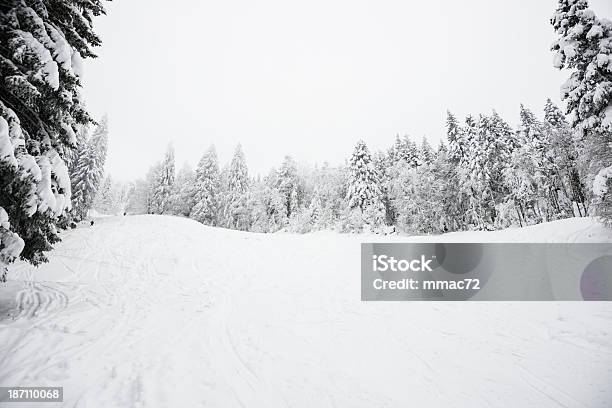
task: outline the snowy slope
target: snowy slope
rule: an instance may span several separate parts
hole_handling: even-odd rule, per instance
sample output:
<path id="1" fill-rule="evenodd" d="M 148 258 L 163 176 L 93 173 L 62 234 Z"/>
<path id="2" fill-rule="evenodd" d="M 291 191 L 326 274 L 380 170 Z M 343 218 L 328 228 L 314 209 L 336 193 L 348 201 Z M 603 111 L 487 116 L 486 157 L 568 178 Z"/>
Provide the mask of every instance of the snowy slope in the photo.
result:
<path id="1" fill-rule="evenodd" d="M 36 270 L 25 263 L 13 266 L 8 284 L 0 286 L 0 386 L 51 385 L 64 386 L 66 407 L 443 407 L 604 407 L 612 405 L 612 303 L 478 303 L 360 302 L 359 242 L 373 237 L 318 233 L 306 235 L 244 233 L 205 227 L 187 219 L 159 216 L 132 216 L 99 218 L 94 226 L 63 232 L 64 240 L 50 256 L 51 262 Z M 612 242 L 612 233 L 589 219 L 572 219 L 528 228 L 487 233 L 460 233 L 421 238 L 387 237 L 383 240 Z"/>

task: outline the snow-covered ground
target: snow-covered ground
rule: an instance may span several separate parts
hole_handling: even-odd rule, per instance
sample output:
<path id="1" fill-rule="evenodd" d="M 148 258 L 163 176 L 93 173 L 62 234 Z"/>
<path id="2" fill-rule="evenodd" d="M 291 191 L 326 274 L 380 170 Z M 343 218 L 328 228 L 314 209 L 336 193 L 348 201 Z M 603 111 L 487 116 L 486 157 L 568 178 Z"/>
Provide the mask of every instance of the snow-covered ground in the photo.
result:
<path id="1" fill-rule="evenodd" d="M 526 228 L 487 233 L 459 233 L 424 238 L 351 236 L 331 233 L 263 235 L 207 228 L 191 220 L 160 216 L 99 217 L 94 225 L 63 232 L 63 242 L 50 254 L 51 262 L 37 269 L 22 263 L 13 266 L 7 284 L 0 286 L 0 386 L 64 386 L 65 407 L 421 407 L 608 407 L 612 405 L 612 302 L 538 302 L 360 302 L 360 242 L 418 240 L 504 242 L 612 242 L 612 233 L 590 219 L 572 219 Z"/>

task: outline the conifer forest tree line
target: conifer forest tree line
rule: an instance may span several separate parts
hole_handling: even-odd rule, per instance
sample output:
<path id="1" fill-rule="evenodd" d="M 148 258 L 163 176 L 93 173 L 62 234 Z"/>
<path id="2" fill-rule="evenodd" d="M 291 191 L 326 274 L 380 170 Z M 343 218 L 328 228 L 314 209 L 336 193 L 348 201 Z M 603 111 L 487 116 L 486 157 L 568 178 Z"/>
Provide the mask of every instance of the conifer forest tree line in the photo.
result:
<path id="1" fill-rule="evenodd" d="M 425 137 L 418 143 L 406 136 L 396 138 L 386 151 L 371 152 L 363 141 L 359 141 L 343 166 L 300 166 L 287 155 L 278 169 L 274 168 L 265 177 L 249 177 L 244 154 L 239 144 L 230 163 L 221 168 L 213 145 L 204 153 L 195 170 L 186 165 L 175 175 L 174 151 L 171 144 L 162 160 L 150 169 L 146 179 L 138 182 L 128 196 L 127 210 L 131 213 L 168 214 L 190 217 L 207 225 L 257 232 L 273 232 L 283 229 L 294 232 L 308 232 L 323 229 L 334 229 L 344 232 L 386 232 L 394 230 L 423 234 L 475 229 L 487 230 L 526 225 L 591 214 L 596 210 L 597 197 L 587 186 L 588 165 L 580 159 L 582 148 L 561 110 L 548 99 L 540 118 L 521 104 L 518 128 L 514 129 L 494 111 L 460 120 L 448 111 L 445 140 L 433 148 Z"/>
<path id="2" fill-rule="evenodd" d="M 0 3 L 0 241 L 0 280 L 5 276 L 7 265 L 19 258 L 38 264 L 47 260 L 45 255 L 60 238 L 61 231 L 83 220 L 92 208 L 102 213 L 130 213 L 171 214 L 192 218 L 204 224 L 247 231 L 268 232 L 283 230 L 298 232 L 331 229 L 347 232 L 377 232 L 436 233 L 473 229 L 485 230 L 527 225 L 575 216 L 597 216 L 612 225 L 612 22 L 594 15 L 586 0 L 560 0 L 550 22 L 557 36 L 552 46 L 555 67 L 567 71 L 570 78 L 561 86 L 561 96 L 566 106 L 564 113 L 548 99 L 538 115 L 521 105 L 519 118 L 511 118 L 514 127 L 494 111 L 458 118 L 448 111 L 444 141 L 432 147 L 426 139 L 418 141 L 399 136 L 385 151 L 373 152 L 360 140 L 343 165 L 302 166 L 287 156 L 280 166 L 262 177 L 250 177 L 242 149 L 239 144 L 230 163 L 220 165 L 213 145 L 203 154 L 195 169 L 184 167 L 177 172 L 172 146 L 143 179 L 129 184 L 115 182 L 104 173 L 108 133 L 107 118 L 91 118 L 81 95 L 82 60 L 95 57 L 94 49 L 102 44 L 92 25 L 95 18 L 104 14 L 103 0 L 10 0 Z"/>

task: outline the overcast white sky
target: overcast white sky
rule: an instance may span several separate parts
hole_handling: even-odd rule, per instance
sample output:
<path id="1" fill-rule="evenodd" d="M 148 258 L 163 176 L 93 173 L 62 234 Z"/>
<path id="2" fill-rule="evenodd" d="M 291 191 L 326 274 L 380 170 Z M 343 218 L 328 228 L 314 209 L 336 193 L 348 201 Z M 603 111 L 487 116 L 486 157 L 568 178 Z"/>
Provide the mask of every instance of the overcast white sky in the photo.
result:
<path id="1" fill-rule="evenodd" d="M 436 145 L 443 136 L 447 108 L 462 117 L 469 113 L 489 112 L 493 107 L 514 126 L 517 122 L 520 102 L 540 112 L 547 96 L 559 103 L 559 86 L 567 75 L 554 69 L 549 47 L 555 36 L 548 21 L 556 6 L 556 0 L 447 0 L 408 1 L 404 0 L 312 0 L 306 1 L 270 0 L 235 0 L 213 1 L 181 0 L 119 0 L 107 4 L 108 15 L 95 21 L 104 43 L 98 50 L 99 59 L 87 61 L 84 83 L 88 105 L 95 116 L 108 112 L 110 129 L 107 170 L 115 179 L 128 180 L 143 176 L 150 165 L 161 158 L 170 140 L 175 144 L 178 168 L 186 161 L 194 165 L 211 143 L 215 144 L 222 163 L 230 160 L 235 144 L 242 142 L 250 172 L 263 174 L 280 163 L 287 153 L 300 161 L 341 163 L 350 153 L 356 141 L 361 138 L 374 150 L 391 144 L 396 134 L 408 134 L 418 141 L 425 135 Z M 612 18 L 612 0 L 590 0 L 597 15 Z"/>

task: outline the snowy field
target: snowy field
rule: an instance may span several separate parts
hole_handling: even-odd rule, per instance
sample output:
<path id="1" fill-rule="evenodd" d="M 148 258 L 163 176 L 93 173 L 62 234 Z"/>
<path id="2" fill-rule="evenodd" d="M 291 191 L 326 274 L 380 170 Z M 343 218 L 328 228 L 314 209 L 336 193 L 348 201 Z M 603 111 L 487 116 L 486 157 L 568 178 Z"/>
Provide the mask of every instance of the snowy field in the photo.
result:
<path id="1" fill-rule="evenodd" d="M 403 407 L 612 407 L 612 303 L 360 302 L 360 242 L 413 240 L 507 242 L 612 242 L 612 233 L 590 219 L 571 219 L 527 228 L 485 233 L 458 233 L 426 238 L 370 237 L 319 233 L 304 235 L 277 234 L 265 235 L 209 228 L 188 219 L 160 216 L 99 217 L 95 226 L 62 232 L 63 241 L 50 256 L 51 262 L 37 269 L 23 263 L 12 266 L 8 283 L 0 286 L 0 386 L 64 386 L 65 407 Z M 13 404 L 25 408 L 27 403 Z"/>

